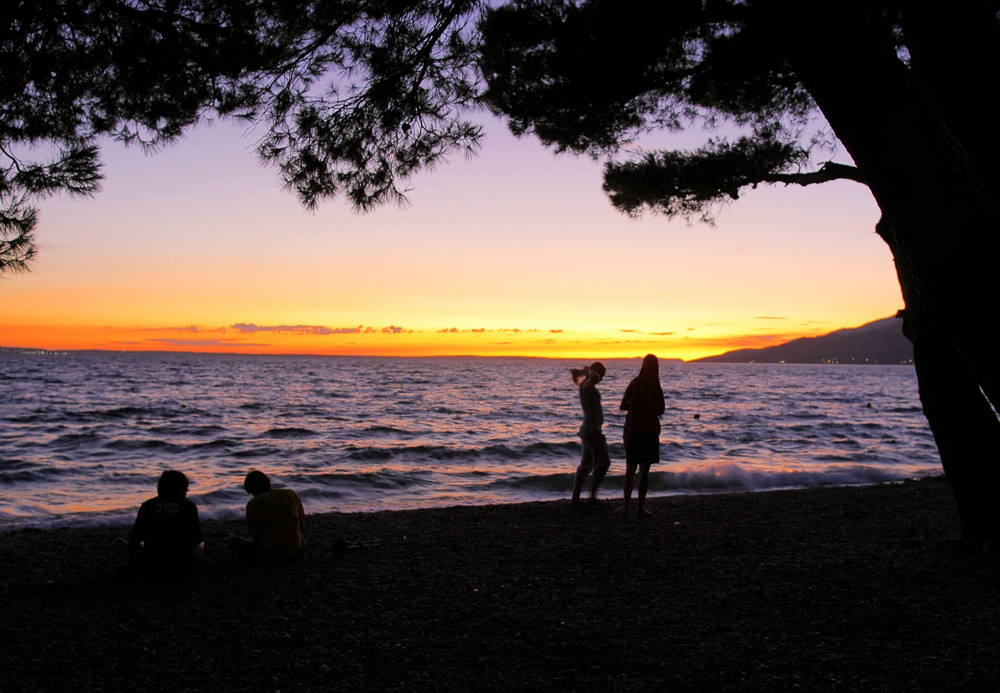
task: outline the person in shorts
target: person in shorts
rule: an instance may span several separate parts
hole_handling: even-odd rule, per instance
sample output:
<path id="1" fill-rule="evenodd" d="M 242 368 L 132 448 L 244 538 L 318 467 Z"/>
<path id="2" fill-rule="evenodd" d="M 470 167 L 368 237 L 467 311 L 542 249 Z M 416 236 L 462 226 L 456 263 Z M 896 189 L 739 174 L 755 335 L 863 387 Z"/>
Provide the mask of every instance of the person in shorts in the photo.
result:
<path id="1" fill-rule="evenodd" d="M 571 370 L 573 381 L 578 387 L 580 401 L 583 412 L 583 421 L 579 430 L 582 446 L 582 457 L 576 472 L 572 498 L 572 504 L 578 504 L 582 502 L 580 497 L 587 477 L 592 474 L 590 489 L 590 502 L 597 502 L 599 488 L 610 466 L 610 459 L 607 441 L 602 429 L 603 425 L 603 411 L 600 394 L 596 387 L 606 375 L 606 368 L 601 362 L 595 362 L 589 366 Z"/>

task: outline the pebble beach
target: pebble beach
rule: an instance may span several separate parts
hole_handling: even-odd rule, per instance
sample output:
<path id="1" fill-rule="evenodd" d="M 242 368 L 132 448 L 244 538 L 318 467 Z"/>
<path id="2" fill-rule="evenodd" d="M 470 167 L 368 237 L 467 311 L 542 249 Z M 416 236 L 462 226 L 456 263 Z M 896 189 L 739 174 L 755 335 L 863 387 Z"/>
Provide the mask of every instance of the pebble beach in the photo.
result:
<path id="1" fill-rule="evenodd" d="M 310 515 L 306 553 L 287 565 L 242 564 L 226 551 L 226 537 L 243 529 L 239 520 L 205 521 L 206 551 L 193 577 L 164 583 L 136 580 L 107 549 L 128 527 L 23 530 L 0 534 L 1 688 L 10 691 L 198 691 L 467 690 L 972 691 L 1000 690 L 1000 575 L 995 554 L 961 544 L 951 492 L 941 477 L 889 485 L 653 498 L 650 518 L 621 517 L 616 498 L 577 510 L 566 500 L 486 506 Z M 345 551 L 338 538 L 363 544 Z"/>

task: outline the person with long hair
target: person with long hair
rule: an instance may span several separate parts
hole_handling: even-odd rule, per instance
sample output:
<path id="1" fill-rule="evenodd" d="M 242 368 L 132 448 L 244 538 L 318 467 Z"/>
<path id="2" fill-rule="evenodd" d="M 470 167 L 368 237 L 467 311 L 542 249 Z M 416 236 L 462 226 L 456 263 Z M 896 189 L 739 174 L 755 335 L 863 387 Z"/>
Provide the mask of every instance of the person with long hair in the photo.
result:
<path id="1" fill-rule="evenodd" d="M 571 369 L 573 382 L 577 385 L 584 418 L 579 430 L 582 446 L 582 457 L 576 473 L 572 498 L 573 505 L 581 504 L 580 496 L 586 479 L 593 472 L 590 491 L 590 501 L 596 503 L 598 490 L 610 466 L 610 459 L 607 441 L 602 429 L 603 423 L 603 411 L 600 394 L 596 387 L 606 375 L 606 367 L 600 362 L 595 362 L 589 366 L 578 369 Z"/>
<path id="2" fill-rule="evenodd" d="M 659 380 L 658 360 L 654 354 L 648 354 L 644 358 L 638 375 L 632 379 L 626 389 L 619 408 L 627 413 L 623 436 L 626 454 L 626 473 L 624 483 L 624 501 L 621 512 L 628 515 L 636 469 L 640 470 L 637 513 L 640 517 L 651 514 L 644 507 L 649 481 L 650 466 L 659 462 L 660 417 L 665 411 L 664 395 Z"/>

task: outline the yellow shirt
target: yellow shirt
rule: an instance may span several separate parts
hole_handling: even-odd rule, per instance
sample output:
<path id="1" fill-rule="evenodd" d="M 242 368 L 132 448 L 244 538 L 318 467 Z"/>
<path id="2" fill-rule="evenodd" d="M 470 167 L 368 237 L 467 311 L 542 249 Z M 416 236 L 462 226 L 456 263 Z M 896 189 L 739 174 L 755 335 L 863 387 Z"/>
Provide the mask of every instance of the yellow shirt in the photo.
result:
<path id="1" fill-rule="evenodd" d="M 297 493 L 290 489 L 273 489 L 256 495 L 247 503 L 246 510 L 249 536 L 257 544 L 257 553 L 261 558 L 273 560 L 282 560 L 294 557 L 302 550 L 305 544 L 304 530 L 305 514 L 301 501 Z"/>

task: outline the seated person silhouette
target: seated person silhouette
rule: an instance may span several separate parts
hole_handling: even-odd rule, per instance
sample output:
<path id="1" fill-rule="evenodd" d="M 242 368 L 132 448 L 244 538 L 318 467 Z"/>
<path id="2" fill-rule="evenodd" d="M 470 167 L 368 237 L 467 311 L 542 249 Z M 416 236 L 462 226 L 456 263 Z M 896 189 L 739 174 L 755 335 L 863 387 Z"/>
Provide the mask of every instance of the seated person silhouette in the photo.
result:
<path id="1" fill-rule="evenodd" d="M 201 552 L 204 546 L 197 506 L 186 498 L 189 485 L 187 477 L 181 471 L 167 470 L 161 474 L 157 484 L 157 496 L 146 501 L 140 506 L 128 540 L 127 550 L 130 566 L 149 577 L 165 577 L 182 575 L 192 571 L 195 559 Z"/>
<path id="2" fill-rule="evenodd" d="M 299 495 L 291 489 L 272 489 L 269 477 L 263 472 L 255 470 L 248 473 L 244 482 L 244 489 L 254 497 L 246 505 L 247 529 L 247 538 L 232 536 L 230 544 L 241 556 L 269 561 L 281 561 L 293 558 L 300 554 L 305 545 L 305 514 Z"/>

